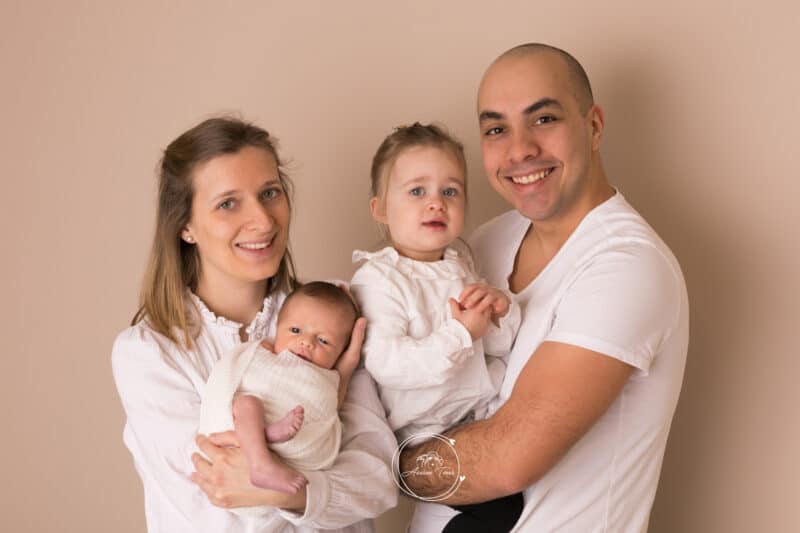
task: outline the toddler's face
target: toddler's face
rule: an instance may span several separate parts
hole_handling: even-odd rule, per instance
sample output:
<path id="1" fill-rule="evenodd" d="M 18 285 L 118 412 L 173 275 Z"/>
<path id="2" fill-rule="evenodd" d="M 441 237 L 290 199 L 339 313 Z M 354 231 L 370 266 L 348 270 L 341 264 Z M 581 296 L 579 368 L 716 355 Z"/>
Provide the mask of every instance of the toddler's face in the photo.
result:
<path id="1" fill-rule="evenodd" d="M 282 311 L 277 327 L 274 349 L 276 354 L 287 349 L 296 355 L 326 369 L 332 369 L 345 347 L 352 328 L 352 315 L 341 307 L 301 294 L 293 297 Z"/>
<path id="2" fill-rule="evenodd" d="M 436 147 L 421 146 L 407 149 L 398 156 L 392 169 L 382 198 L 374 197 L 370 203 L 372 215 L 377 221 L 388 226 L 392 244 L 401 255 L 423 261 L 435 261 L 441 259 L 445 248 L 459 236 L 463 227 L 466 198 L 464 170 L 457 159 L 447 151 Z"/>

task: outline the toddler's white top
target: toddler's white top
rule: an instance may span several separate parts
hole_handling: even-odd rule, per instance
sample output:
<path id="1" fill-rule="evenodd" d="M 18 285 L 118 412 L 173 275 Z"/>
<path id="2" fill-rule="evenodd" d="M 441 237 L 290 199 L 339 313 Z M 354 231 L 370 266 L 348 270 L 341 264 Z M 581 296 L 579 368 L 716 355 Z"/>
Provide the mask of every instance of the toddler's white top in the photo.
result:
<path id="1" fill-rule="evenodd" d="M 388 247 L 374 253 L 354 251 L 353 262 L 363 262 L 352 279 L 351 289 L 369 323 L 364 349 L 364 365 L 379 385 L 379 391 L 390 425 L 401 440 L 418 433 L 440 433 L 466 418 L 484 418 L 489 401 L 496 395 L 505 370 L 503 359 L 511 349 L 520 319 L 520 310 L 512 298 L 509 311 L 497 327 L 491 326 L 488 334 L 474 343 L 467 329 L 451 316 L 448 298 L 458 299 L 465 286 L 479 280 L 465 251 L 448 248 L 439 262 L 423 262 L 400 256 L 394 248 Z M 497 357 L 485 357 L 485 352 Z"/>

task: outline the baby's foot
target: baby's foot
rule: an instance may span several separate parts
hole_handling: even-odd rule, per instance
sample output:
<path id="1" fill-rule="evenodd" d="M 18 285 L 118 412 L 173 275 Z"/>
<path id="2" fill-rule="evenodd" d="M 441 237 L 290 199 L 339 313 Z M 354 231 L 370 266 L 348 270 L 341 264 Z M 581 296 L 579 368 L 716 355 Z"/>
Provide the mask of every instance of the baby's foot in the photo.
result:
<path id="1" fill-rule="evenodd" d="M 252 484 L 258 487 L 287 493 L 294 494 L 301 490 L 307 483 L 307 479 L 301 474 L 293 470 L 287 466 L 270 458 L 267 462 L 252 467 L 250 477 Z"/>
<path id="2" fill-rule="evenodd" d="M 298 405 L 280 420 L 267 426 L 265 430 L 267 441 L 271 443 L 277 443 L 284 442 L 291 439 L 296 435 L 303 423 L 304 417 L 304 408 L 300 405 Z"/>

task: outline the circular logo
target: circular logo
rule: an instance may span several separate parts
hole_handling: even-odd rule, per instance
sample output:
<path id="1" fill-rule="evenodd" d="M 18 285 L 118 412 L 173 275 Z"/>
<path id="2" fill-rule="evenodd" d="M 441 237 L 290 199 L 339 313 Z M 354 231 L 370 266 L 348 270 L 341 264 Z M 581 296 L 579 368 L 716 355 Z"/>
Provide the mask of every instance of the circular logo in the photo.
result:
<path id="1" fill-rule="evenodd" d="M 455 440 L 437 433 L 419 433 L 402 440 L 392 458 L 392 470 L 400 474 L 395 478 L 395 482 L 405 494 L 424 501 L 433 502 L 444 500 L 456 491 L 465 478 L 461 473 L 459 460 L 455 447 Z M 434 438 L 443 444 L 439 449 L 427 452 L 418 456 L 413 469 L 405 471 L 400 470 L 400 455 L 405 448 L 415 446 Z M 427 496 L 418 495 L 408 484 L 413 484 L 415 479 L 419 479 L 423 483 L 443 488 L 436 494 Z"/>

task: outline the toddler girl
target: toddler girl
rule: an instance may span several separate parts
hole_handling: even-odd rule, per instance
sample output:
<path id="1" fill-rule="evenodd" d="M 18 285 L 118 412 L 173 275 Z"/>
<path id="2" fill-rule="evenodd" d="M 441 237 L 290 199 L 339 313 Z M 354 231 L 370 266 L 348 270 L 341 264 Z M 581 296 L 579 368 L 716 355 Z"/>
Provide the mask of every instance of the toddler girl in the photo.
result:
<path id="1" fill-rule="evenodd" d="M 467 247 L 458 240 L 463 227 L 466 198 L 466 166 L 462 145 L 437 126 L 416 124 L 398 128 L 383 141 L 372 162 L 370 210 L 373 218 L 385 227 L 391 245 L 377 252 L 355 251 L 352 260 L 361 263 L 350 286 L 368 320 L 368 334 L 363 349 L 365 366 L 376 381 L 389 422 L 401 442 L 411 436 L 442 432 L 461 422 L 485 417 L 488 403 L 496 395 L 506 369 L 502 357 L 509 353 L 520 319 L 520 310 L 509 295 L 486 285 L 476 276 Z M 509 531 L 521 512 L 521 495 L 468 508 L 482 516 L 479 531 Z M 493 530 L 490 522 L 498 515 L 508 522 Z M 451 523 L 471 518 L 464 513 L 452 519 Z"/>

